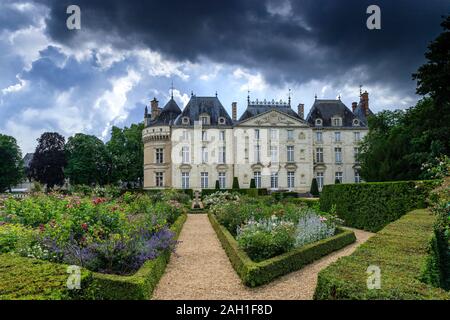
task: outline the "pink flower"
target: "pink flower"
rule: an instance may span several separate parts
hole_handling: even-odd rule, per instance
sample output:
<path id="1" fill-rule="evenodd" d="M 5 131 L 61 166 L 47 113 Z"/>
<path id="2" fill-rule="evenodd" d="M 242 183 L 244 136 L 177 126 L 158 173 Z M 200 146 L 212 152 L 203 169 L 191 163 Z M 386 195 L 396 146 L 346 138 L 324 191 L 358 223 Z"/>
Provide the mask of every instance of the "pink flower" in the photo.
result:
<path id="1" fill-rule="evenodd" d="M 322 222 L 327 221 L 327 218 L 323 217 L 320 217 L 320 221 Z"/>

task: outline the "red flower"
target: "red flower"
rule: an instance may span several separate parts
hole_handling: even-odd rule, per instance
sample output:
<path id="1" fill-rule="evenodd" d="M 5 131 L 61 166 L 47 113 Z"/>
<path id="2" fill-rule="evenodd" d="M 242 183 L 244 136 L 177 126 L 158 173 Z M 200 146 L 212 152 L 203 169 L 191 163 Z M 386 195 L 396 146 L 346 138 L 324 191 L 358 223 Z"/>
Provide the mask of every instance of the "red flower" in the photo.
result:
<path id="1" fill-rule="evenodd" d="M 45 231 L 45 225 L 44 224 L 40 224 L 39 226 L 39 230 L 42 232 Z"/>
<path id="2" fill-rule="evenodd" d="M 85 231 L 87 231 L 88 227 L 88 224 L 87 223 L 83 223 L 81 226 L 81 228 Z"/>

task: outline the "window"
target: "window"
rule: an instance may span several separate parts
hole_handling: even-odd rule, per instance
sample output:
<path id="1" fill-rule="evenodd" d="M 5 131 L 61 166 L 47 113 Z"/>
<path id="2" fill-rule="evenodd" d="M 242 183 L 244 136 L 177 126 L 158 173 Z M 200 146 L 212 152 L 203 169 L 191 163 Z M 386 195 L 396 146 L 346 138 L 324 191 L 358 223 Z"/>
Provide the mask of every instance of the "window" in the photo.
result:
<path id="1" fill-rule="evenodd" d="M 315 125 L 318 126 L 322 126 L 322 119 L 316 119 L 315 121 Z"/>
<path id="2" fill-rule="evenodd" d="M 332 121 L 332 125 L 335 126 L 342 126 L 342 119 L 340 118 L 333 118 Z"/>
<path id="3" fill-rule="evenodd" d="M 219 141 L 225 141 L 225 130 L 224 132 L 223 130 L 219 132 Z"/>
<path id="4" fill-rule="evenodd" d="M 190 187 L 190 174 L 186 172 L 183 172 L 182 175 L 182 189 L 189 189 Z"/>
<path id="5" fill-rule="evenodd" d="M 204 189 L 208 188 L 209 184 L 209 181 L 208 172 L 201 172 L 201 188 Z"/>
<path id="6" fill-rule="evenodd" d="M 356 183 L 360 183 L 361 181 L 361 179 L 360 174 L 358 170 L 355 170 L 354 173 L 355 177 L 354 182 Z"/>
<path id="7" fill-rule="evenodd" d="M 226 123 L 226 119 L 223 117 L 219 117 L 219 118 L 218 120 L 219 124 L 224 125 Z"/>
<path id="8" fill-rule="evenodd" d="M 163 181 L 163 172 L 156 172 L 155 175 L 155 186 L 158 187 L 163 187 L 164 182 Z"/>
<path id="9" fill-rule="evenodd" d="M 354 140 L 355 142 L 359 142 L 361 139 L 361 133 L 359 132 L 354 132 Z"/>
<path id="10" fill-rule="evenodd" d="M 183 130 L 182 136 L 182 140 L 185 141 L 189 140 L 189 134 L 187 130 Z"/>
<path id="11" fill-rule="evenodd" d="M 295 187 L 294 182 L 295 172 L 287 172 L 287 184 L 289 189 L 293 189 Z"/>
<path id="12" fill-rule="evenodd" d="M 344 182 L 343 181 L 343 173 L 341 172 L 336 172 L 335 175 L 335 180 L 339 180 L 340 183 Z"/>
<path id="13" fill-rule="evenodd" d="M 207 147 L 202 147 L 201 152 L 202 159 L 202 163 L 207 163 L 208 161 L 208 152 Z"/>
<path id="14" fill-rule="evenodd" d="M 341 140 L 341 132 L 335 132 L 335 142 L 340 142 Z"/>
<path id="15" fill-rule="evenodd" d="M 202 132 L 202 141 L 207 141 L 208 137 L 207 132 L 208 131 L 204 130 Z"/>
<path id="16" fill-rule="evenodd" d="M 261 188 L 261 173 L 260 171 L 256 171 L 254 172 L 254 176 L 255 184 L 256 188 Z"/>
<path id="17" fill-rule="evenodd" d="M 354 149 L 354 157 L 355 163 L 358 163 L 359 161 L 358 156 L 359 158 L 359 149 L 360 148 L 356 147 Z"/>
<path id="18" fill-rule="evenodd" d="M 294 162 L 294 146 L 287 146 L 287 162 Z"/>
<path id="19" fill-rule="evenodd" d="M 271 176 L 271 188 L 274 189 L 278 189 L 278 173 L 272 173 Z"/>
<path id="20" fill-rule="evenodd" d="M 260 163 L 261 161 L 260 151 L 260 147 L 259 145 L 255 145 L 255 163 Z"/>
<path id="21" fill-rule="evenodd" d="M 317 131 L 316 134 L 316 142 L 322 142 L 323 140 L 323 133 L 321 131 Z"/>
<path id="22" fill-rule="evenodd" d="M 270 146 L 270 150 L 271 160 L 273 162 L 278 162 L 278 150 L 277 146 Z"/>
<path id="23" fill-rule="evenodd" d="M 358 119 L 354 119 L 353 122 L 353 126 L 359 126 L 360 124 L 359 120 Z"/>
<path id="24" fill-rule="evenodd" d="M 316 173 L 316 180 L 318 185 L 318 189 L 321 191 L 323 187 L 324 183 L 324 174 L 323 172 L 320 172 Z"/>
<path id="25" fill-rule="evenodd" d="M 258 140 L 260 139 L 260 130 L 259 129 L 255 129 L 255 139 Z"/>
<path id="26" fill-rule="evenodd" d="M 187 125 L 189 124 L 189 118 L 187 117 L 183 117 L 182 120 L 182 124 Z"/>
<path id="27" fill-rule="evenodd" d="M 219 147 L 219 157 L 218 162 L 221 164 L 225 164 L 226 162 L 226 151 L 225 147 Z"/>
<path id="28" fill-rule="evenodd" d="M 201 121 L 202 125 L 208 125 L 209 121 L 208 116 L 201 116 Z"/>
<path id="29" fill-rule="evenodd" d="M 187 164 L 190 163 L 190 159 L 189 148 L 188 146 L 183 146 L 182 149 L 182 162 L 183 164 Z"/>
<path id="30" fill-rule="evenodd" d="M 318 163 L 322 163 L 324 162 L 323 157 L 323 148 L 316 148 L 316 162 Z"/>
<path id="31" fill-rule="evenodd" d="M 270 136 L 272 140 L 274 140 L 278 139 L 278 130 L 276 129 L 270 129 Z"/>
<path id="32" fill-rule="evenodd" d="M 287 129 L 287 139 L 289 140 L 293 140 L 294 138 L 294 131 L 289 129 L 288 131 Z"/>
<path id="33" fill-rule="evenodd" d="M 342 163 L 342 148 L 335 148 L 335 162 L 338 163 Z"/>
<path id="34" fill-rule="evenodd" d="M 220 189 L 226 189 L 226 176 L 224 172 L 220 172 L 218 175 L 218 177 L 219 185 Z"/>
<path id="35" fill-rule="evenodd" d="M 164 160 L 163 153 L 163 149 L 161 148 L 157 148 L 156 151 L 156 163 L 158 164 L 162 164 Z"/>

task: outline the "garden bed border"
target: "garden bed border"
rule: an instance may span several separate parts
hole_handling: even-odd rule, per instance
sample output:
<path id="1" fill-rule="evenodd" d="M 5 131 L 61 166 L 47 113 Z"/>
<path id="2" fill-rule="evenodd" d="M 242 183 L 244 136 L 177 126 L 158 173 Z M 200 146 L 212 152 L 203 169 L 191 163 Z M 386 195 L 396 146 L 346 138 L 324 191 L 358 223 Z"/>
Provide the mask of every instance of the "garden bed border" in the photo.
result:
<path id="1" fill-rule="evenodd" d="M 268 283 L 276 278 L 291 272 L 299 270 L 304 266 L 320 258 L 344 247 L 356 241 L 356 237 L 353 231 L 338 228 L 338 232 L 335 236 L 310 244 L 300 247 L 278 256 L 259 262 L 252 261 L 244 251 L 238 247 L 238 243 L 227 229 L 218 223 L 213 214 L 208 213 L 208 217 L 233 267 L 245 285 L 250 287 L 254 287 Z"/>

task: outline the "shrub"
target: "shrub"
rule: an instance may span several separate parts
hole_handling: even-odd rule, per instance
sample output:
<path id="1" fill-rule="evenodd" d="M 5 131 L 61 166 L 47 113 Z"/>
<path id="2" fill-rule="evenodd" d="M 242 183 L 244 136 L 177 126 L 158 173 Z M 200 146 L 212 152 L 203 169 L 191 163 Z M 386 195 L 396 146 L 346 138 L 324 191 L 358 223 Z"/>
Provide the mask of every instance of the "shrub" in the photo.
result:
<path id="1" fill-rule="evenodd" d="M 336 229 L 336 224 L 332 221 L 328 221 L 327 218 L 320 216 L 312 210 L 309 210 L 306 214 L 301 216 L 297 225 L 295 244 L 297 246 L 301 246 L 321 240 L 330 237 L 334 236 Z"/>
<path id="2" fill-rule="evenodd" d="M 239 177 L 234 177 L 233 180 L 232 189 L 236 190 L 240 189 L 238 178 Z"/>
<path id="3" fill-rule="evenodd" d="M 344 220 L 347 225 L 353 227 L 374 232 L 378 231 L 391 222 L 396 220 L 408 211 L 418 208 L 422 208 L 426 206 L 426 199 L 431 189 L 436 185 L 436 181 L 407 181 L 403 182 L 394 182 L 372 183 L 350 184 L 328 185 L 324 186 L 320 200 L 320 207 L 322 211 L 330 211 L 334 204 L 336 207 L 337 215 Z"/>
<path id="4" fill-rule="evenodd" d="M 27 244 L 32 242 L 34 237 L 34 231 L 31 229 L 20 225 L 8 224 L 0 224 L 0 254 L 10 252 L 12 252 L 16 250 L 20 242 L 23 244 Z"/>
<path id="5" fill-rule="evenodd" d="M 356 299 L 360 300 L 375 299 L 417 300 L 422 299 L 450 299 L 450 294 L 422 282 L 419 278 L 424 266 L 427 255 L 427 248 L 433 233 L 433 225 L 435 217 L 426 210 L 415 210 L 405 215 L 398 220 L 390 224 L 356 249 L 352 255 L 341 258 L 320 272 L 318 276 L 318 281 L 314 297 L 316 299 Z M 367 268 L 371 265 L 377 265 L 381 270 L 381 288 L 376 290 L 368 290 L 367 285 Z"/>
<path id="6" fill-rule="evenodd" d="M 320 195 L 318 185 L 316 178 L 313 178 L 312 180 L 310 192 L 313 196 L 318 197 Z"/>
<path id="7" fill-rule="evenodd" d="M 254 178 L 253 177 L 250 181 L 250 189 L 256 189 L 256 183 Z"/>

